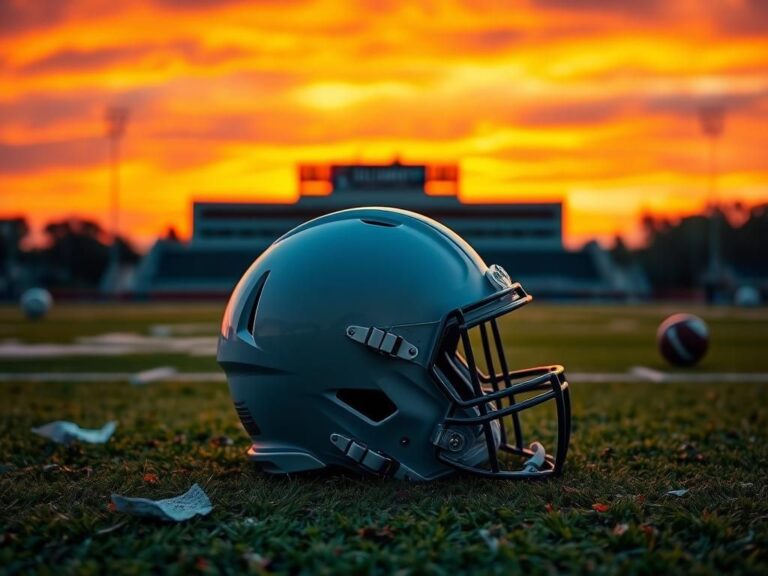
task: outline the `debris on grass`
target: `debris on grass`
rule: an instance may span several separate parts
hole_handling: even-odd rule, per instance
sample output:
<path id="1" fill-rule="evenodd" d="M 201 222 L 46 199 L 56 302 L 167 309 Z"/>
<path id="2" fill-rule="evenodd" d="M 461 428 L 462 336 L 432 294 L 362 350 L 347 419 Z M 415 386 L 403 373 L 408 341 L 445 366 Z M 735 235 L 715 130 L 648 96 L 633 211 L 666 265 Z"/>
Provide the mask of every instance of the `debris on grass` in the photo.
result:
<path id="1" fill-rule="evenodd" d="M 603 459 L 609 459 L 612 457 L 614 453 L 614 449 L 611 447 L 605 447 L 600 453 L 600 458 Z"/>
<path id="2" fill-rule="evenodd" d="M 490 531 L 487 529 L 480 529 L 479 534 L 488 547 L 492 553 L 497 553 L 499 546 L 499 542 L 497 538 L 491 535 Z"/>
<path id="3" fill-rule="evenodd" d="M 705 456 L 699 452 L 699 450 L 692 444 L 686 443 L 679 446 L 677 458 L 678 462 L 689 462 L 689 461 L 701 463 L 705 461 Z"/>
<path id="4" fill-rule="evenodd" d="M 231 446 L 235 443 L 231 438 L 225 435 L 221 435 L 213 438 L 210 441 L 213 446 L 220 447 Z"/>
<path id="5" fill-rule="evenodd" d="M 159 478 L 157 474 L 153 473 L 145 473 L 143 476 L 143 481 L 147 484 L 159 484 Z"/>
<path id="6" fill-rule="evenodd" d="M 600 503 L 594 503 L 591 508 L 599 513 L 603 513 L 607 512 L 610 508 L 610 504 Z"/>
<path id="7" fill-rule="evenodd" d="M 247 565 L 249 570 L 255 571 L 264 570 L 268 568 L 272 561 L 271 558 L 265 557 L 251 550 L 249 550 L 242 555 L 242 559 Z"/>
<path id="8" fill-rule="evenodd" d="M 205 516 L 211 512 L 212 506 L 210 500 L 201 487 L 195 483 L 185 494 L 171 498 L 159 500 L 154 500 L 143 498 L 127 497 L 112 493 L 111 499 L 117 511 L 137 516 L 177 522 L 187 520 L 197 515 Z"/>
<path id="9" fill-rule="evenodd" d="M 621 536 L 626 533 L 629 529 L 629 524 L 625 523 L 622 523 L 615 525 L 612 531 L 612 534 L 616 536 Z"/>
<path id="10" fill-rule="evenodd" d="M 111 533 L 117 530 L 126 524 L 128 522 L 125 520 L 118 523 L 103 529 L 97 531 L 96 534 L 99 535 L 103 535 Z"/>
<path id="11" fill-rule="evenodd" d="M 687 489 L 678 489 L 674 490 L 671 490 L 666 493 L 666 495 L 676 496 L 677 497 L 681 497 L 688 493 L 690 491 Z"/>
<path id="12" fill-rule="evenodd" d="M 393 530 L 388 524 L 380 528 L 373 526 L 367 526 L 359 529 L 358 534 L 361 538 L 374 541 L 380 543 L 384 543 L 392 541 L 395 536 Z"/>
<path id="13" fill-rule="evenodd" d="M 94 444 L 101 444 L 107 442 L 115 431 L 117 425 L 117 421 L 111 421 L 107 423 L 100 429 L 84 429 L 72 422 L 64 421 L 55 421 L 39 427 L 31 428 L 32 432 L 60 444 L 68 444 L 74 442 L 82 442 Z"/>

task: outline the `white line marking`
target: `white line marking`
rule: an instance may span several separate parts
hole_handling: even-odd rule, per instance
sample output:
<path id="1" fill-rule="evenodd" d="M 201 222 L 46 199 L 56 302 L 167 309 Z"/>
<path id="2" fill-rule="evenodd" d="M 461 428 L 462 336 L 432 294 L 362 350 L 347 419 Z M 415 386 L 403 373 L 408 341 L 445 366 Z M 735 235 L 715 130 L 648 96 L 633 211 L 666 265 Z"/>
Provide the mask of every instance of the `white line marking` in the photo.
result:
<path id="1" fill-rule="evenodd" d="M 642 366 L 635 366 L 630 369 L 629 373 L 637 376 L 642 379 L 648 380 L 652 382 L 662 382 L 666 381 L 666 375 L 662 372 L 648 367 Z"/>
<path id="2" fill-rule="evenodd" d="M 728 383 L 768 383 L 768 372 L 752 373 L 708 373 L 704 372 L 692 373 L 679 373 L 659 372 L 661 379 L 649 379 L 646 375 L 629 372 L 599 373 L 576 372 L 567 373 L 568 381 L 575 384 L 584 383 L 705 383 L 719 384 Z M 129 382 L 135 374 L 120 372 L 58 372 L 12 373 L 0 373 L 0 382 L 94 382 Z M 182 382 L 186 383 L 205 382 L 227 382 L 224 372 L 177 372 L 161 380 L 165 382 Z"/>
<path id="3" fill-rule="evenodd" d="M 132 375 L 129 381 L 133 385 L 143 385 L 159 381 L 166 380 L 172 377 L 177 373 L 177 369 L 175 367 L 165 366 L 142 371 Z"/>

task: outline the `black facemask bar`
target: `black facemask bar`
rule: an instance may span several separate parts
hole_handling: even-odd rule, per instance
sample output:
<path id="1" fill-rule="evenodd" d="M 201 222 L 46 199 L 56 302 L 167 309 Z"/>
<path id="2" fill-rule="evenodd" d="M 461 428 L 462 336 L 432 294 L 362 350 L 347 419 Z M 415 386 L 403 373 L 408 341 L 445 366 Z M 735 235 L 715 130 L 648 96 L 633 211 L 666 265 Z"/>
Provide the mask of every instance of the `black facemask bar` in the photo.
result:
<path id="1" fill-rule="evenodd" d="M 451 313 L 445 321 L 441 342 L 435 349 L 431 364 L 432 375 L 450 397 L 451 406 L 435 437 L 438 458 L 447 464 L 472 473 L 495 478 L 536 478 L 560 474 L 566 457 L 570 435 L 570 407 L 569 386 L 562 366 L 551 366 L 512 371 L 508 367 L 497 319 L 529 302 L 533 298 L 517 283 L 491 296 Z M 545 453 L 544 448 L 536 442 L 524 447 L 520 413 L 548 401 L 554 401 L 557 415 L 557 443 L 554 455 Z M 479 433 L 484 437 L 487 453 L 487 467 L 483 464 L 471 465 L 461 461 L 461 452 Z M 522 469 L 502 469 L 499 458 L 501 451 L 527 459 Z M 479 330 L 481 351 L 473 348 L 469 334 L 474 327 Z M 515 441 L 511 441 L 505 423 L 510 419 Z M 523 400 L 516 401 L 516 395 L 538 393 Z M 487 368 L 487 374 L 478 367 L 478 356 Z M 460 342 L 464 351 L 464 358 L 457 351 Z"/>

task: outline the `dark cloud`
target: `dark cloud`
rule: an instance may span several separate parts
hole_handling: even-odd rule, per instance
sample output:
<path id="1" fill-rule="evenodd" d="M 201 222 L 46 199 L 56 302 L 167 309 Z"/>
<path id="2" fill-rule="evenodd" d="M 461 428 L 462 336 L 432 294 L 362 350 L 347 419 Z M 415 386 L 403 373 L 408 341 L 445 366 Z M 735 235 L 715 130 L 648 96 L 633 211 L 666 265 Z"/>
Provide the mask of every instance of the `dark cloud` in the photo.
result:
<path id="1" fill-rule="evenodd" d="M 726 7 L 720 9 L 713 19 L 714 24 L 717 29 L 725 33 L 740 36 L 762 35 L 768 33 L 768 1 L 764 0 L 744 0 L 743 5 L 739 8 Z"/>
<path id="2" fill-rule="evenodd" d="M 236 47 L 228 47 L 207 49 L 195 41 L 184 40 L 161 46 L 131 46 L 102 48 L 88 51 L 67 49 L 49 55 L 25 65 L 20 71 L 30 74 L 38 74 L 54 72 L 70 72 L 98 70 L 117 65 L 130 64 L 145 57 L 152 56 L 156 64 L 158 59 L 180 57 L 191 64 L 211 65 L 243 56 L 248 52 Z"/>
<path id="3" fill-rule="evenodd" d="M 269 5 L 278 6 L 292 4 L 307 3 L 307 0 L 259 0 L 255 2 L 251 0 L 152 0 L 155 5 L 176 10 L 202 10 L 215 9 L 237 4 L 247 4 L 250 6 Z"/>
<path id="4" fill-rule="evenodd" d="M 519 42 L 522 38 L 522 33 L 518 30 L 506 28 L 493 28 L 493 29 L 453 32 L 438 34 L 436 38 L 441 45 L 445 48 L 444 52 L 459 52 L 482 53 L 499 51 L 507 48 Z"/>
<path id="5" fill-rule="evenodd" d="M 148 49 L 140 47 L 116 47 L 114 48 L 103 48 L 96 50 L 85 51 L 73 50 L 63 50 L 49 55 L 26 65 L 22 68 L 22 72 L 33 74 L 66 71 L 93 70 L 106 67 L 117 62 L 135 58 L 146 53 Z"/>
<path id="6" fill-rule="evenodd" d="M 768 90 L 758 90 L 747 93 L 734 93 L 725 88 L 721 93 L 708 96 L 695 96 L 687 94 L 670 94 L 646 99 L 645 108 L 651 113 L 678 114 L 695 114 L 702 106 L 711 105 L 721 106 L 728 111 L 736 111 L 753 110 L 762 104 L 768 103 Z"/>
<path id="7" fill-rule="evenodd" d="M 13 34 L 31 29 L 54 25 L 65 19 L 72 6 L 72 0 L 0 0 L 0 32 Z"/>
<path id="8" fill-rule="evenodd" d="M 106 105 L 114 104 L 140 110 L 149 107 L 159 88 L 141 88 L 116 94 L 105 91 L 95 90 L 84 91 L 76 94 L 68 93 L 56 95 L 44 94 L 34 94 L 25 96 L 20 100 L 0 104 L 0 126 L 19 125 L 33 131 L 49 127 L 57 124 L 75 121 L 79 123 L 97 121 L 100 127 Z"/>
<path id="9" fill-rule="evenodd" d="M 0 172 L 9 173 L 17 173 L 34 172 L 42 169 L 59 167 L 78 168 L 83 168 L 100 164 L 107 160 L 107 147 L 105 138 L 83 138 L 69 140 L 20 145 L 13 145 L 0 143 Z"/>
<path id="10" fill-rule="evenodd" d="M 662 0 L 533 0 L 533 5 L 538 8 L 563 10 L 570 11 L 583 11 L 592 12 L 615 13 L 643 17 L 648 17 L 657 15 L 663 9 L 665 2 Z"/>
<path id="11" fill-rule="evenodd" d="M 612 120 L 622 114 L 624 103 L 614 100 L 607 101 L 596 101 L 576 103 L 565 103 L 557 105 L 537 105 L 530 107 L 517 116 L 516 120 L 524 125 L 537 127 L 554 126 L 594 125 Z"/>

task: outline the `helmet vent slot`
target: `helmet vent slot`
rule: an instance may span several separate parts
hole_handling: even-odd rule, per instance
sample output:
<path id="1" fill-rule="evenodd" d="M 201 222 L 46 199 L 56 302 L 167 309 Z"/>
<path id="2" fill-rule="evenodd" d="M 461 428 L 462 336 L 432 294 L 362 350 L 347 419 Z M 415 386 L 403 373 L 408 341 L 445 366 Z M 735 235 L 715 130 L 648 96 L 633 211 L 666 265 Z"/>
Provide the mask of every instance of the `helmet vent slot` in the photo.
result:
<path id="1" fill-rule="evenodd" d="M 357 412 L 369 419 L 375 422 L 381 422 L 393 414 L 397 411 L 397 407 L 383 391 L 375 389 L 340 389 L 336 395 L 338 400 L 347 405 Z"/>
<path id="2" fill-rule="evenodd" d="M 247 329 L 250 334 L 255 337 L 256 320 L 258 307 L 265 283 L 269 274 L 267 270 L 259 280 L 255 291 L 248 318 Z"/>
<path id="3" fill-rule="evenodd" d="M 257 425 L 244 402 L 235 402 L 235 408 L 243 426 L 250 436 L 256 436 L 262 434 L 258 425 Z"/>
<path id="4" fill-rule="evenodd" d="M 401 224 L 398 222 L 386 219 L 369 217 L 370 218 L 360 218 L 361 222 L 371 225 L 383 227 L 396 227 Z"/>

